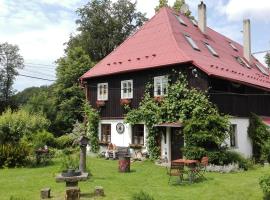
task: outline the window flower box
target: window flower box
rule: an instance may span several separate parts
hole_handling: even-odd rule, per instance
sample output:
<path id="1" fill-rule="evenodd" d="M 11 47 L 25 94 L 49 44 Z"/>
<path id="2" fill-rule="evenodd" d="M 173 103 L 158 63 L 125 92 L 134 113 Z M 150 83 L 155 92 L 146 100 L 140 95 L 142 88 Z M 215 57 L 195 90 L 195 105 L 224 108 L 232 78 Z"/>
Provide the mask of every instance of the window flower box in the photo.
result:
<path id="1" fill-rule="evenodd" d="M 131 101 L 130 99 L 120 99 L 120 104 L 121 106 L 130 105 Z"/>
<path id="2" fill-rule="evenodd" d="M 97 99 L 96 104 L 98 108 L 106 106 L 105 105 L 105 101 L 98 100 Z"/>
<path id="3" fill-rule="evenodd" d="M 155 95 L 154 100 L 159 103 L 163 101 L 164 97 L 162 96 L 156 96 Z"/>

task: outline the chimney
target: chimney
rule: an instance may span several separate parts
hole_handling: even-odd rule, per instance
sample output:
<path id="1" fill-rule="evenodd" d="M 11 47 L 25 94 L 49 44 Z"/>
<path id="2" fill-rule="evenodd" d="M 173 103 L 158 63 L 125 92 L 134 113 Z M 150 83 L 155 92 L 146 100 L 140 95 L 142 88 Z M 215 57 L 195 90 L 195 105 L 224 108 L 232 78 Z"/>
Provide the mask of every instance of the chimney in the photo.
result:
<path id="1" fill-rule="evenodd" d="M 204 2 L 202 0 L 201 2 L 198 6 L 198 26 L 201 31 L 201 32 L 205 34 L 206 32 L 207 23 L 206 10 L 206 4 L 202 3 Z"/>
<path id="2" fill-rule="evenodd" d="M 243 22 L 243 43 L 244 53 L 244 57 L 249 63 L 251 60 L 251 38 L 250 25 L 250 21 L 249 19 L 245 19 Z"/>

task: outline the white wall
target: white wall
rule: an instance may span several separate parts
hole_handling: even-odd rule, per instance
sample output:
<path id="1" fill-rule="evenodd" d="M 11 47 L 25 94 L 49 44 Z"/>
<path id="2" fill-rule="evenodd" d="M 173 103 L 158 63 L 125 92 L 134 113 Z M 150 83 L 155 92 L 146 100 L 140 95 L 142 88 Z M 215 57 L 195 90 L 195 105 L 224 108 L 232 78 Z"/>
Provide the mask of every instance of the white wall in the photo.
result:
<path id="1" fill-rule="evenodd" d="M 171 158 L 171 151 L 170 153 L 171 145 L 170 130 L 171 129 L 167 127 L 166 130 L 166 144 L 165 141 L 164 135 L 162 135 L 161 144 L 161 158 L 163 159 L 167 158 L 169 162 Z"/>
<path id="2" fill-rule="evenodd" d="M 231 117 L 230 120 L 231 124 L 235 124 L 237 125 L 236 132 L 237 132 L 236 137 L 236 147 L 232 148 L 231 149 L 236 151 L 242 154 L 246 157 L 251 157 L 252 155 L 252 146 L 251 141 L 248 135 L 249 118 L 245 118 Z M 226 142 L 229 146 L 230 143 L 230 140 L 228 139 L 227 138 Z"/>

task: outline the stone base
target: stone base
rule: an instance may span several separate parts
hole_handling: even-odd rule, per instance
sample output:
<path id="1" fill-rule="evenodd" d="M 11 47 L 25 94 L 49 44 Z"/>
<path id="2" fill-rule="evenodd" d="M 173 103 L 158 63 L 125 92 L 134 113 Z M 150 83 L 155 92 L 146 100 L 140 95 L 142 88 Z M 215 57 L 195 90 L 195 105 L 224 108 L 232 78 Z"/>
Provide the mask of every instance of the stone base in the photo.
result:
<path id="1" fill-rule="evenodd" d="M 97 196 L 105 196 L 103 187 L 101 186 L 96 186 L 95 189 L 94 193 L 96 197 Z"/>
<path id="2" fill-rule="evenodd" d="M 66 189 L 66 193 L 65 200 L 79 200 L 80 198 L 80 189 L 77 187 L 70 187 Z"/>
<path id="3" fill-rule="evenodd" d="M 43 188 L 45 189 L 41 189 L 40 195 L 41 199 L 45 199 L 50 198 L 50 194 L 51 190 L 50 188 Z"/>

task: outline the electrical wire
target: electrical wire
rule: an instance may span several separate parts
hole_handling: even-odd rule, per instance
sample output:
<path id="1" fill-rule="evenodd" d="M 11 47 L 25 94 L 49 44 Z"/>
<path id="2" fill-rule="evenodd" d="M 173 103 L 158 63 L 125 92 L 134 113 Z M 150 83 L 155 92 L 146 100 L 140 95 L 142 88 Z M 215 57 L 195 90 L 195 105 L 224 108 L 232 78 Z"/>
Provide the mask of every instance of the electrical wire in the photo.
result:
<path id="1" fill-rule="evenodd" d="M 33 76 L 22 74 L 21 73 L 17 75 L 29 78 L 43 80 L 48 81 L 52 81 L 53 82 L 57 80 L 48 79 L 40 77 Z"/>

